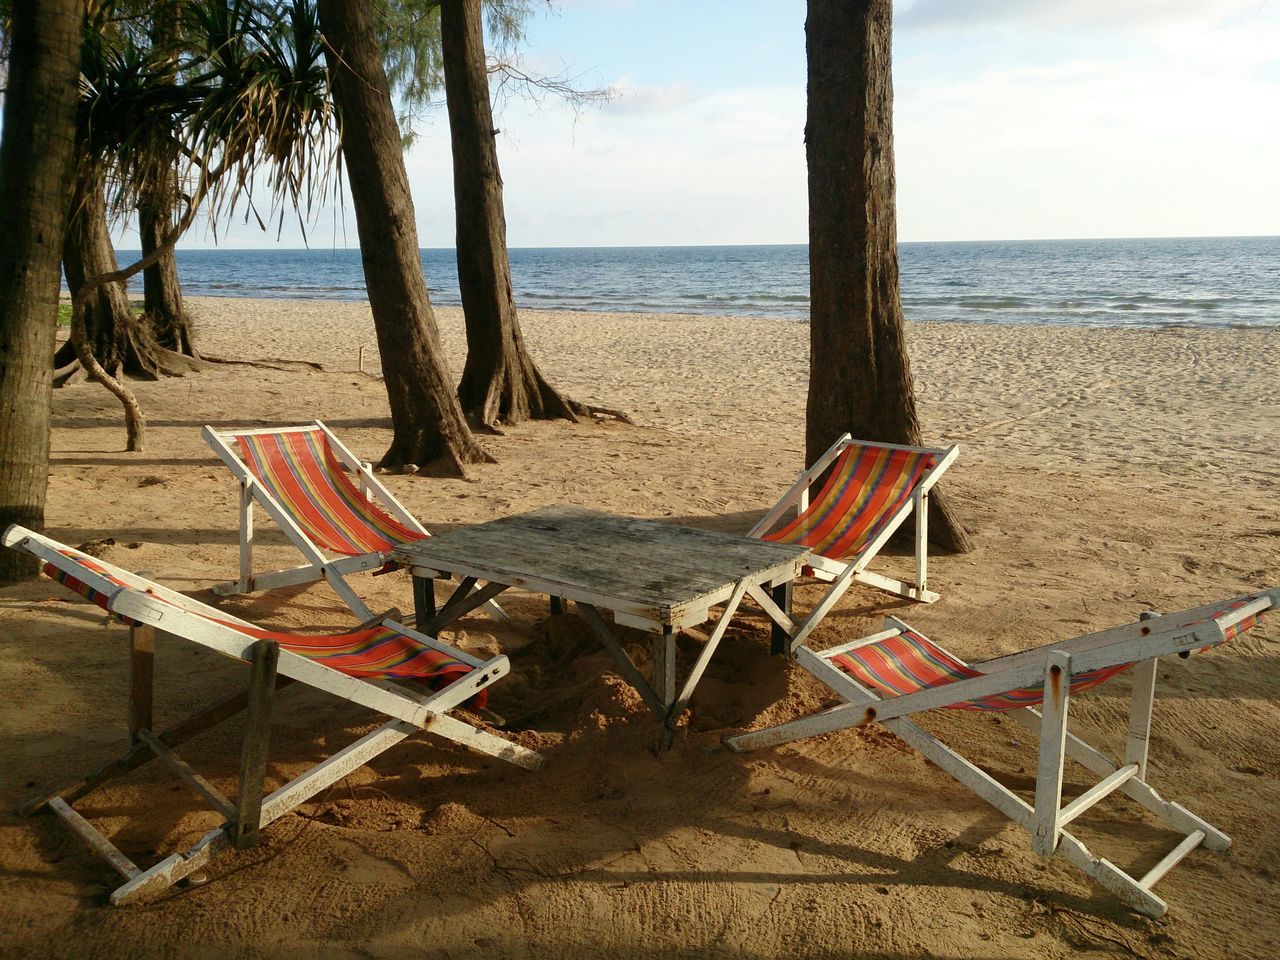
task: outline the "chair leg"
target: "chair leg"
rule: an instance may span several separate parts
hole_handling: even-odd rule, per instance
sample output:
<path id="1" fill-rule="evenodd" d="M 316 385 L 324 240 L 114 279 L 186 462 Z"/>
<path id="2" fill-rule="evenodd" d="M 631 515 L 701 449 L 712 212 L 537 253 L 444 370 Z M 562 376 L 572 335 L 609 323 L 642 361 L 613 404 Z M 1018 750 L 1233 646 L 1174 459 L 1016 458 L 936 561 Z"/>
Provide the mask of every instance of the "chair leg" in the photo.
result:
<path id="1" fill-rule="evenodd" d="M 321 567 L 322 576 L 356 616 L 363 621 L 373 617 L 374 613 L 348 584 L 340 574 L 330 571 L 328 564 Z"/>
<path id="2" fill-rule="evenodd" d="M 928 493 L 918 491 L 914 498 L 915 502 L 914 509 L 916 516 L 915 541 L 915 584 L 921 598 L 927 593 L 927 549 L 928 527 Z"/>
<path id="3" fill-rule="evenodd" d="M 248 482 L 242 481 L 240 485 L 240 578 L 237 584 L 237 593 L 250 593 L 252 581 L 252 559 L 254 532 L 253 528 L 252 495 Z"/>
<path id="4" fill-rule="evenodd" d="M 1151 658 L 1133 667 L 1133 686 L 1129 725 L 1125 749 L 1125 764 L 1137 764 L 1137 778 L 1145 781 L 1158 662 L 1158 658 Z"/>
<path id="5" fill-rule="evenodd" d="M 131 655 L 130 672 L 130 695 L 128 725 L 131 746 L 140 743 L 140 731 L 151 731 L 153 724 L 153 699 L 154 659 L 156 631 L 154 627 L 138 623 L 130 628 Z"/>
<path id="6" fill-rule="evenodd" d="M 1132 671 L 1133 685 L 1128 733 L 1126 741 L 1125 758 L 1126 764 L 1137 764 L 1137 779 L 1145 780 L 1151 723 L 1158 664 L 1158 658 L 1152 658 L 1137 665 Z M 1158 619 L 1158 614 L 1153 611 L 1144 611 L 1140 616 L 1141 620 Z"/>
<path id="7" fill-rule="evenodd" d="M 789 640 L 791 650 L 794 654 L 813 631 L 837 603 L 852 584 L 859 572 L 850 564 L 833 582 L 827 593 L 814 608 Z"/>
<path id="8" fill-rule="evenodd" d="M 1071 656 L 1063 651 L 1053 651 L 1048 656 L 1046 665 L 1034 812 L 1031 825 L 1033 850 L 1043 856 L 1051 856 L 1057 848 L 1060 835 L 1059 819 L 1066 740 Z"/>
<path id="9" fill-rule="evenodd" d="M 1208 822 L 1175 802 L 1165 800 L 1144 778 L 1132 777 L 1120 785 L 1120 791 L 1143 807 L 1167 825 L 1186 834 L 1199 830 L 1206 834 L 1205 847 L 1212 850 L 1221 851 L 1228 849 L 1231 843 L 1230 837 Z M 1065 749 L 1067 756 L 1101 777 L 1110 777 L 1119 771 L 1121 766 L 1075 735 L 1067 733 Z M 1042 719 L 1038 711 L 1029 708 L 1008 713 L 1010 719 L 1040 735 Z"/>
<path id="10" fill-rule="evenodd" d="M 1064 831 L 1059 849 L 1067 861 L 1130 907 L 1145 915 L 1158 918 L 1167 913 L 1167 903 L 1107 859 L 1094 856 L 1083 843 L 1069 833 Z"/>
<path id="11" fill-rule="evenodd" d="M 270 732 L 270 723 L 280 646 L 276 642 L 263 639 L 253 645 L 250 672 L 250 684 L 245 733 L 240 764 L 239 790 L 235 806 L 235 816 L 231 829 L 231 842 L 239 850 L 257 845 L 262 812 L 263 790 Z"/>

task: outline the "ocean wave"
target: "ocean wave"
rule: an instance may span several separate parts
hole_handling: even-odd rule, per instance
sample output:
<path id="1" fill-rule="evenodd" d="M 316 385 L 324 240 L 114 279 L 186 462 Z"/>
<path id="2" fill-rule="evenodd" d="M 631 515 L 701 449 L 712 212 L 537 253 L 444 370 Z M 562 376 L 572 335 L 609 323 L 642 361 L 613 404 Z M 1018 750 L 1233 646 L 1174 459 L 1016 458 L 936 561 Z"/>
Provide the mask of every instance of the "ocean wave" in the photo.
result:
<path id="1" fill-rule="evenodd" d="M 1160 328 L 1199 327 L 1242 329 L 1280 329 L 1280 238 L 1211 238 L 1191 240 L 1067 241 L 901 244 L 899 252 L 903 309 L 910 320 Z M 712 314 L 806 320 L 809 313 L 807 248 L 802 246 L 744 247 L 515 248 L 510 251 L 513 286 L 520 307 L 577 311 Z M 177 251 L 178 267 L 186 293 L 198 295 L 367 301 L 359 249 L 343 250 Z M 423 250 L 422 261 L 433 303 L 454 307 L 459 301 L 454 250 Z M 130 289 L 141 295 L 140 277 Z"/>

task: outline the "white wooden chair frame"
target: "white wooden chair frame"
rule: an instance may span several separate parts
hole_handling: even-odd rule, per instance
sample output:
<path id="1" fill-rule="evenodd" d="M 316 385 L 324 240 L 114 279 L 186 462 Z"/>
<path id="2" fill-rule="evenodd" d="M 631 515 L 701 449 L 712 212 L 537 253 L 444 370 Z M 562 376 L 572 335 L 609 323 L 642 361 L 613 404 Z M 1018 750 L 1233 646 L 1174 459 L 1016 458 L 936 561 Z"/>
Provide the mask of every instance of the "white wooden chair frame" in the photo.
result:
<path id="1" fill-rule="evenodd" d="M 890 519 L 881 532 L 856 555 L 846 560 L 833 559 L 815 553 L 808 564 L 815 578 L 833 584 L 791 639 L 792 650 L 798 648 L 854 582 L 864 583 L 904 597 L 922 602 L 935 602 L 940 596 L 927 588 L 928 497 L 932 488 L 958 456 L 960 447 L 934 448 L 856 441 L 846 432 L 807 469 L 801 472 L 795 482 L 769 512 L 749 531 L 748 536 L 761 537 L 775 527 L 789 514 L 800 515 L 809 507 L 809 489 L 849 446 L 857 446 L 935 454 L 937 461 L 923 476 L 910 497 Z M 914 582 L 901 581 L 866 569 L 897 530 L 914 513 L 916 520 L 914 543 L 915 553 Z"/>
<path id="2" fill-rule="evenodd" d="M 344 579 L 347 574 L 379 569 L 393 560 L 391 550 L 330 559 L 310 538 L 294 518 L 250 472 L 233 445 L 236 437 L 268 434 L 322 432 L 327 438 L 336 456 L 355 476 L 358 489 L 370 500 L 376 499 L 387 512 L 404 525 L 425 535 L 429 532 L 391 493 L 373 472 L 371 462 L 359 460 L 322 421 L 316 420 L 312 424 L 220 433 L 208 424 L 202 428 L 202 436 L 236 478 L 240 488 L 239 509 L 239 580 L 215 585 L 212 589 L 217 595 L 234 595 L 325 580 L 361 620 L 368 620 L 374 613 Z M 296 568 L 253 574 L 254 527 L 252 510 L 254 501 L 267 513 L 308 561 Z M 497 619 L 506 620 L 507 616 L 496 603 L 488 603 L 484 610 Z"/>
<path id="3" fill-rule="evenodd" d="M 21 811 L 30 814 L 48 808 L 126 879 L 109 897 L 116 906 L 153 898 L 199 869 L 227 848 L 254 846 L 260 830 L 412 734 L 424 731 L 531 770 L 542 765 L 541 755 L 446 714 L 510 671 L 505 655 L 483 661 L 387 618 L 374 621 L 402 631 L 421 643 L 471 666 L 473 670 L 441 690 L 425 693 L 391 681 L 374 681 L 353 677 L 279 647 L 275 641 L 254 639 L 208 617 L 252 627 L 249 623 L 155 583 L 146 591 L 120 586 L 63 554 L 64 545 L 14 524 L 4 532 L 3 545 L 26 550 L 61 569 L 103 596 L 110 612 L 131 620 L 130 746 L 124 754 L 76 782 L 27 802 Z M 141 870 L 71 806 L 103 784 L 154 759 L 159 759 L 226 819 L 187 850 L 168 856 L 149 868 Z M 387 722 L 263 797 L 271 705 L 275 689 L 296 680 L 389 717 Z M 157 629 L 251 664 L 250 691 L 207 709 L 161 734 L 151 730 L 153 659 Z M 174 748 L 199 733 L 247 708 L 249 716 L 241 760 L 237 801 L 228 800 L 174 752 Z"/>
<path id="4" fill-rule="evenodd" d="M 1057 853 L 1137 911 L 1157 918 L 1167 911 L 1167 904 L 1151 888 L 1198 845 L 1217 851 L 1228 849 L 1230 837 L 1178 804 L 1164 799 L 1147 781 L 1147 755 L 1158 660 L 1166 655 L 1186 655 L 1224 640 L 1230 627 L 1263 611 L 1280 607 L 1280 587 L 1242 598 L 1243 606 L 1215 618 L 1233 600 L 1159 617 L 1152 614 L 1136 623 L 970 665 L 984 675 L 884 699 L 831 662 L 832 658 L 862 646 L 883 641 L 912 628 L 896 618 L 888 618 L 884 632 L 818 652 L 800 646 L 794 652 L 798 663 L 847 702 L 809 717 L 724 739 L 734 751 L 752 750 L 874 722 L 882 724 L 1030 833 L 1034 852 L 1047 857 Z M 1025 688 L 1043 681 L 1046 694 L 1042 709 L 1020 708 L 1005 714 L 1040 737 L 1034 805 L 1026 801 L 910 719 L 911 715 L 965 701 Z M 1186 835 L 1184 840 L 1140 878 L 1133 877 L 1108 860 L 1095 856 L 1066 826 L 1099 801 L 1118 790 L 1148 810 L 1165 825 Z M 1117 763 L 1066 730 L 1071 675 L 1132 662 L 1133 690 L 1123 763 Z M 1062 806 L 1063 764 L 1067 756 L 1102 778 L 1097 784 Z"/>

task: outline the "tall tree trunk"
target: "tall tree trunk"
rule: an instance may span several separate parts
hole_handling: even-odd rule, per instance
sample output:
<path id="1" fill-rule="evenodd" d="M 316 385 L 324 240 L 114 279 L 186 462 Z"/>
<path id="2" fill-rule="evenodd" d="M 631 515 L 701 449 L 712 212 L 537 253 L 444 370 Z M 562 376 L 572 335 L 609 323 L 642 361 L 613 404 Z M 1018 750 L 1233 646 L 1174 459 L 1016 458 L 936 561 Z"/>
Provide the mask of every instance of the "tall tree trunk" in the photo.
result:
<path id="1" fill-rule="evenodd" d="M 156 342 L 160 347 L 189 357 L 200 358 L 194 342 L 191 318 L 186 311 L 173 249 L 161 255 L 155 263 L 144 270 L 144 318 Z M 169 174 L 164 184 L 145 191 L 139 203 L 138 218 L 142 252 L 144 256 L 153 253 L 170 234 L 177 195 L 176 174 Z"/>
<path id="2" fill-rule="evenodd" d="M 430 466 L 434 472 L 463 473 L 463 464 L 491 461 L 468 430 L 443 353 L 422 270 L 413 205 L 402 153 L 403 147 L 369 5 L 361 0 L 319 0 L 318 7 L 335 102 L 340 119 L 342 149 L 355 211 L 367 289 L 374 320 L 393 424 L 393 439 L 380 464 L 385 467 Z"/>
<path id="3" fill-rule="evenodd" d="M 0 147 L 0 210 L 4 210 L 4 229 L 0 231 L 0 529 L 16 523 L 38 528 L 43 526 L 49 462 L 49 421 L 52 375 L 49 358 L 53 350 L 57 311 L 61 252 L 75 139 L 75 111 L 84 0 L 30 0 L 12 5 L 10 60 Z M 36 574 L 36 559 L 25 552 L 0 549 L 0 584 Z"/>
<path id="4" fill-rule="evenodd" d="M 892 0 L 809 0 L 806 33 L 808 72 L 808 109 L 805 135 L 808 167 L 811 291 L 811 363 L 806 422 L 806 457 L 810 464 L 846 430 L 862 440 L 919 445 L 921 440 L 900 300 L 893 141 L 891 60 Z M 972 544 L 938 488 L 931 494 L 930 540 L 944 550 L 968 551 Z"/>
<path id="5" fill-rule="evenodd" d="M 525 348 L 513 297 L 506 239 L 502 179 L 499 169 L 483 38 L 481 0 L 443 0 L 441 7 L 442 52 L 453 162 L 458 276 L 465 321 L 468 352 L 458 392 L 464 413 L 475 422 L 492 425 L 500 421 L 513 425 L 527 419 L 577 419 L 572 403 L 548 384 Z"/>

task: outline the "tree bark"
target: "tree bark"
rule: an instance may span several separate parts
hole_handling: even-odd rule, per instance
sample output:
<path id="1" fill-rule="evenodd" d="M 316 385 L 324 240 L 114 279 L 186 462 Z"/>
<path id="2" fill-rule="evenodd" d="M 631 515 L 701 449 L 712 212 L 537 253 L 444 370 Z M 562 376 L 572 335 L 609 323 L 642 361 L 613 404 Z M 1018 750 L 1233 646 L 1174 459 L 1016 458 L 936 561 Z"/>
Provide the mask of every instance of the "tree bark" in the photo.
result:
<path id="1" fill-rule="evenodd" d="M 464 314 L 468 351 L 458 393 L 464 413 L 476 424 L 517 423 L 529 419 L 578 419 L 572 402 L 557 392 L 539 371 L 525 347 L 513 296 L 506 238 L 502 180 L 498 162 L 483 39 L 481 0 L 443 0 L 441 7 L 442 53 L 453 161 L 458 276 Z"/>
<path id="2" fill-rule="evenodd" d="M 10 60 L 0 147 L 0 210 L 4 210 L 4 229 L 0 231 L 0 530 L 13 523 L 42 528 L 48 477 L 52 371 L 49 358 L 53 350 L 57 313 L 60 261 L 75 140 L 75 114 L 83 0 L 30 0 L 12 5 Z M 37 560 L 26 552 L 0 549 L 0 584 L 36 575 Z"/>
<path id="3" fill-rule="evenodd" d="M 492 461 L 469 432 L 446 363 L 422 271 L 413 204 L 403 159 L 402 144 L 369 5 L 361 0 L 319 0 L 318 9 L 324 35 L 334 101 L 340 117 L 340 139 L 356 217 L 366 283 L 392 415 L 393 440 L 379 465 L 392 469 L 410 464 L 456 475 L 463 474 L 463 464 Z"/>
<path id="4" fill-rule="evenodd" d="M 157 344 L 167 350 L 198 359 L 200 355 L 195 347 L 191 320 L 185 309 L 174 251 L 170 249 L 161 254 L 154 264 L 144 269 L 144 320 Z M 173 168 L 162 176 L 148 181 L 140 192 L 137 214 L 142 253 L 145 257 L 160 248 L 172 232 L 175 214 L 179 207 L 179 184 L 176 155 Z M 153 48 L 167 51 L 175 48 L 183 17 L 182 0 L 160 0 L 152 7 L 150 31 Z M 172 55 L 163 81 L 170 85 L 177 83 L 178 56 Z"/>
<path id="5" fill-rule="evenodd" d="M 191 318 L 186 311 L 173 251 L 169 250 L 158 258 L 157 262 L 143 271 L 144 285 L 144 319 L 157 345 L 164 349 L 198 359 L 199 353 L 195 345 Z M 166 185 L 146 191 L 139 204 L 138 217 L 142 252 L 145 257 L 161 246 L 172 231 L 172 216 L 177 205 L 176 175 L 169 175 Z"/>
<path id="6" fill-rule="evenodd" d="M 863 440 L 920 445 L 921 439 L 900 300 L 893 141 L 891 60 L 892 0 L 809 0 L 806 32 L 808 107 L 805 137 L 808 168 L 811 292 L 811 367 L 806 418 L 806 457 L 810 464 L 844 431 Z M 937 487 L 931 495 L 930 541 L 943 550 L 966 552 L 973 545 Z"/>
<path id="7" fill-rule="evenodd" d="M 145 328 L 134 315 L 123 282 L 102 284 L 92 295 L 85 308 L 84 337 L 94 356 L 108 374 L 117 378 L 123 369 L 130 374 L 156 377 L 158 362 L 154 355 L 156 346 Z M 74 296 L 87 279 L 116 271 L 118 267 L 109 231 L 102 184 L 91 177 L 81 176 L 73 187 L 63 252 L 63 260 L 69 289 Z M 60 368 L 76 359 L 68 344 L 55 356 L 55 367 Z"/>

